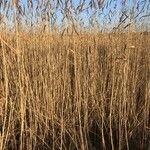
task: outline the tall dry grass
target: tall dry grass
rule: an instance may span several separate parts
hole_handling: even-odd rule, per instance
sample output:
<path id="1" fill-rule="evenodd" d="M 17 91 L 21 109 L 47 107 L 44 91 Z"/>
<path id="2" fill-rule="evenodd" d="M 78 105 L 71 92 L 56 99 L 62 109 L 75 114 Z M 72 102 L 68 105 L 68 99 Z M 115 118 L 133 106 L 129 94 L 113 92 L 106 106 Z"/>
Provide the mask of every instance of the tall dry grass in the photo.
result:
<path id="1" fill-rule="evenodd" d="M 136 33 L 112 33 L 108 34 L 104 33 L 96 34 L 86 33 L 77 35 L 67 36 L 43 34 L 37 32 L 28 34 L 24 33 L 13 34 L 1 32 L 0 57 L 0 102 L 1 106 L 0 111 L 0 150 L 6 149 L 35 150 L 48 149 L 59 150 L 85 150 L 104 149 L 120 150 L 127 149 L 146 150 L 150 144 L 150 51 L 150 34 Z"/>
<path id="2" fill-rule="evenodd" d="M 67 150 L 97 150 L 101 149 L 108 150 L 127 150 L 132 149 L 146 150 L 150 148 L 150 44 L 150 34 L 148 31 L 149 20 L 145 20 L 150 16 L 149 11 L 150 6 L 149 2 L 145 0 L 141 2 L 133 0 L 120 2 L 109 0 L 92 0 L 88 1 L 82 0 L 75 4 L 75 1 L 69 0 L 63 0 L 52 1 L 46 0 L 38 1 L 28 0 L 27 5 L 21 0 L 9 0 L 0 2 L 0 107 L 0 150 Z M 142 25 L 148 32 L 136 32 Z"/>

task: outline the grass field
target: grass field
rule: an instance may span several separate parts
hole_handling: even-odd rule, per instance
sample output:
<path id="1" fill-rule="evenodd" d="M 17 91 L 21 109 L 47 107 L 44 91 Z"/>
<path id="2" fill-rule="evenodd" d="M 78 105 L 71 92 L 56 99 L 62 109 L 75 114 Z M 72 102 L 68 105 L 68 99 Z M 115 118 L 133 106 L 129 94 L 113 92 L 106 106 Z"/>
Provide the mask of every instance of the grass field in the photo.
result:
<path id="1" fill-rule="evenodd" d="M 150 33 L 144 33 L 101 33 L 97 34 L 87 33 L 67 36 L 43 34 L 38 32 L 30 34 L 24 33 L 13 34 L 1 32 L 0 47 L 0 134 L 0 150 L 16 149 L 25 150 L 81 150 L 98 150 L 102 149 L 123 150 L 147 150 L 150 145 Z"/>
<path id="2" fill-rule="evenodd" d="M 150 150 L 150 20 L 150 0 L 47 0 L 1 0 L 0 3 L 0 150 Z"/>

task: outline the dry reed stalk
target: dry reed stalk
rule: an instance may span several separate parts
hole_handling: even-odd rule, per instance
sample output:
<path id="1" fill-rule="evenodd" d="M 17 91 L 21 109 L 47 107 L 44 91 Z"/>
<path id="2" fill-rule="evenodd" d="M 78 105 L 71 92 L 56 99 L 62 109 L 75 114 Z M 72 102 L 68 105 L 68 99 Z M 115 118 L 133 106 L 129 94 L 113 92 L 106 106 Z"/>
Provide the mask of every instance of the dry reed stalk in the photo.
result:
<path id="1" fill-rule="evenodd" d="M 26 22 L 31 21 L 31 26 L 22 21 L 27 13 L 33 11 L 36 4 L 31 0 L 29 2 L 29 10 L 27 7 L 23 12 L 23 5 L 18 1 L 13 1 L 14 24 L 15 32 L 2 30 L 3 28 L 2 24 L 9 15 L 4 19 L 1 20 L 0 52 L 0 85 L 2 90 L 0 94 L 0 104 L 2 104 L 0 108 L 0 149 L 58 149 L 62 150 L 65 149 L 69 150 L 75 149 L 79 150 L 104 149 L 148 149 L 150 139 L 149 135 L 150 121 L 150 90 L 150 60 L 149 43 L 150 36 L 149 32 L 143 33 L 124 32 L 120 29 L 127 29 L 129 19 L 128 11 L 123 11 L 118 24 L 114 33 L 99 33 L 99 27 L 90 30 L 96 26 L 97 17 L 94 18 L 95 23 L 88 26 L 89 32 L 80 27 L 80 14 L 84 11 L 93 12 L 92 16 L 98 8 L 103 15 L 103 9 L 107 9 L 110 4 L 117 6 L 116 2 L 91 0 L 87 5 L 85 1 L 80 1 L 79 6 L 75 7 L 73 1 L 67 0 L 64 2 L 60 0 L 52 4 L 51 1 L 37 1 L 37 7 L 35 17 L 37 17 L 37 23 L 34 27 L 30 15 Z M 57 19 L 55 11 L 61 10 L 64 26 L 59 29 L 56 22 Z M 6 11 L 12 3 L 6 0 L 0 7 L 4 7 Z M 110 10 L 108 15 L 117 14 L 117 11 Z M 51 27 L 47 31 L 42 27 L 46 25 Z M 141 9 L 146 8 L 146 2 L 144 5 Z M 51 22 L 47 19 L 51 16 Z M 40 23 L 42 19 L 45 23 Z M 123 19 L 124 15 L 127 18 Z M 137 11 L 140 15 L 142 13 Z M 29 27 L 27 30 L 24 28 Z M 108 19 L 106 14 L 106 20 Z M 130 15 L 135 16 L 135 14 Z"/>

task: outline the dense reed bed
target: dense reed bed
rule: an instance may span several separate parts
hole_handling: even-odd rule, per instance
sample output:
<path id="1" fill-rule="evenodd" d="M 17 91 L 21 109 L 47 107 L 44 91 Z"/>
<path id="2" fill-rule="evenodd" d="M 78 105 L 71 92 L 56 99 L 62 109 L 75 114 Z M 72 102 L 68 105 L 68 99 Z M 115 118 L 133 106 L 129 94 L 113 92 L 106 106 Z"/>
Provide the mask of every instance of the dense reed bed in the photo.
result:
<path id="1" fill-rule="evenodd" d="M 1 33 L 0 56 L 0 132 L 1 150 L 11 149 L 30 150 L 86 150 L 110 149 L 115 150 L 135 149 L 144 150 L 148 149 L 150 142 L 150 33 L 112 33 L 108 34 L 104 33 L 95 34 L 85 33 L 83 34 L 66 36 L 43 34 L 37 32 L 30 34 L 20 33 L 14 35 L 9 33 Z"/>

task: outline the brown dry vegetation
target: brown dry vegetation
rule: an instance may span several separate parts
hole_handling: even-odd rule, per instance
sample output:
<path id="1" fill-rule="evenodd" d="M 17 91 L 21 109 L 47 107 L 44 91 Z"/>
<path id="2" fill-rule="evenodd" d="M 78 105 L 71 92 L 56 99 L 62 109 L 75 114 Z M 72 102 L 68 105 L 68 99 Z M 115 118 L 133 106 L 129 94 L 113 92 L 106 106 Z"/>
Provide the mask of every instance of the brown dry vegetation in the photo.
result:
<path id="1" fill-rule="evenodd" d="M 150 138 L 150 58 L 150 35 L 133 33 L 129 34 L 118 33 L 112 34 L 100 34 L 96 35 L 88 34 L 80 36 L 47 36 L 44 34 L 36 34 L 23 36 L 19 35 L 17 39 L 13 36 L 6 34 L 2 35 L 1 45 L 0 62 L 1 107 L 1 112 L 0 116 L 1 122 L 0 126 L 1 138 L 1 149 L 62 149 L 71 150 L 115 149 L 148 149 Z M 7 46 L 3 41 L 9 44 L 14 50 Z"/>
<path id="2" fill-rule="evenodd" d="M 78 4 L 71 0 L 28 0 L 26 7 L 22 0 L 0 1 L 0 150 L 104 150 L 150 150 L 150 42 L 149 21 L 148 21 L 150 5 L 149 1 L 124 0 L 120 1 L 104 0 L 80 0 Z"/>

